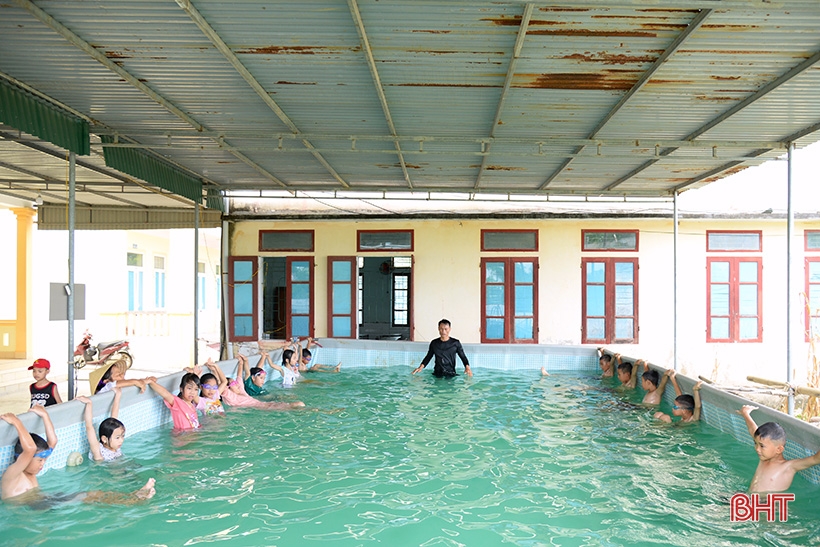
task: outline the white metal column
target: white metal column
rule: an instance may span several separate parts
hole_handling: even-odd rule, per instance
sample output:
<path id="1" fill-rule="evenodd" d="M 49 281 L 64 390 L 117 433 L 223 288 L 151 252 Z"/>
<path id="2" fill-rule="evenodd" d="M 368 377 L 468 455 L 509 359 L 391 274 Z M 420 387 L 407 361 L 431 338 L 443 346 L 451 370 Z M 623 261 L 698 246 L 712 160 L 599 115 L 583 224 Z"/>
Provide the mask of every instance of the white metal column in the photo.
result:
<path id="1" fill-rule="evenodd" d="M 69 192 L 68 215 L 68 284 L 66 288 L 67 296 L 68 349 L 68 399 L 72 400 L 76 395 L 76 380 L 77 372 L 74 366 L 74 312 L 75 308 L 74 295 L 75 224 L 75 201 L 76 181 L 75 177 L 76 159 L 75 152 L 69 152 Z"/>
<path id="2" fill-rule="evenodd" d="M 787 246 L 786 289 L 787 296 L 786 303 L 786 381 L 789 385 L 793 381 L 792 374 L 792 355 L 793 333 L 792 324 L 794 320 L 792 310 L 793 297 L 792 290 L 792 275 L 794 219 L 793 206 L 793 189 L 792 170 L 794 143 L 789 143 L 788 150 L 787 173 L 787 225 L 786 242 Z M 794 415 L 794 392 L 788 387 L 788 398 L 787 409 L 789 415 Z"/>

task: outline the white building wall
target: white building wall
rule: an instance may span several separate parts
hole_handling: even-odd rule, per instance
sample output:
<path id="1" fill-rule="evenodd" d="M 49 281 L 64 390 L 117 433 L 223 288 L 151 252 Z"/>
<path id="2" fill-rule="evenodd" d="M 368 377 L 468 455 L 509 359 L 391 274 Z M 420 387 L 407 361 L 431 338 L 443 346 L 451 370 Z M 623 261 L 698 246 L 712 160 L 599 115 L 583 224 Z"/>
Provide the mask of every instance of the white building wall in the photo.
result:
<path id="1" fill-rule="evenodd" d="M 246 221 L 236 223 L 231 243 L 231 255 L 269 256 L 312 255 L 316 263 L 314 308 L 316 336 L 327 335 L 327 256 L 369 255 L 378 253 L 356 253 L 356 230 L 414 230 L 414 252 L 392 254 L 414 256 L 413 281 L 414 340 L 428 340 L 437 336 L 436 324 L 443 316 L 453 322 L 453 335 L 464 342 L 480 342 L 481 298 L 480 260 L 487 256 L 538 256 L 539 265 L 539 343 L 549 344 L 581 344 L 582 284 L 581 260 L 585 257 L 638 256 L 639 343 L 609 347 L 628 356 L 643 358 L 661 366 L 672 366 L 674 337 L 673 228 L 671 219 L 587 218 L 581 219 L 505 220 L 297 221 L 272 222 Z M 713 377 L 720 382 L 742 382 L 748 374 L 785 381 L 786 337 L 785 273 L 786 269 L 785 220 L 686 219 L 680 221 L 678 247 L 678 331 L 677 354 L 680 369 L 688 375 Z M 706 340 L 707 308 L 707 256 L 763 256 L 762 300 L 763 343 L 711 343 Z M 540 250 L 536 253 L 480 251 L 480 229 L 538 229 Z M 315 230 L 315 253 L 258 253 L 259 230 L 261 229 Z M 640 231 L 638 253 L 581 252 L 581 234 L 584 229 Z M 762 253 L 706 253 L 706 230 L 763 231 Z M 795 348 L 792 362 L 798 382 L 804 379 L 809 348 L 803 336 L 804 310 L 798 302 L 794 311 Z M 794 234 L 795 294 L 805 289 L 803 229 L 820 229 L 820 221 L 800 221 Z"/>

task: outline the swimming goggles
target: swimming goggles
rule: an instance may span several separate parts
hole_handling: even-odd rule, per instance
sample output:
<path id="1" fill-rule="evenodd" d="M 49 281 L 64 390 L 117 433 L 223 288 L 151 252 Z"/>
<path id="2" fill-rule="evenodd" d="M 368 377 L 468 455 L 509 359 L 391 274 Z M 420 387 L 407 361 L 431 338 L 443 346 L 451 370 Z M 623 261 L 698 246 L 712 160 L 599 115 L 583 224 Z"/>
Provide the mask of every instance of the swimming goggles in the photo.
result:
<path id="1" fill-rule="evenodd" d="M 33 457 L 38 458 L 43 458 L 43 459 L 47 458 L 52 454 L 53 450 L 51 447 L 47 449 L 37 453 L 35 453 Z M 15 454 L 14 457 L 17 458 L 21 455 L 19 454 Z"/>
<path id="2" fill-rule="evenodd" d="M 312 358 L 312 356 L 306 356 L 302 358 L 305 362 L 310 362 Z"/>
<path id="3" fill-rule="evenodd" d="M 216 390 L 220 389 L 218 385 L 208 384 L 202 384 L 201 387 L 203 389 Z"/>
<path id="4" fill-rule="evenodd" d="M 255 373 L 254 376 L 266 376 L 266 372 L 265 371 L 262 371 Z"/>
<path id="5" fill-rule="evenodd" d="M 236 380 L 231 380 L 228 384 L 229 387 L 232 387 L 238 385 L 238 381 Z"/>

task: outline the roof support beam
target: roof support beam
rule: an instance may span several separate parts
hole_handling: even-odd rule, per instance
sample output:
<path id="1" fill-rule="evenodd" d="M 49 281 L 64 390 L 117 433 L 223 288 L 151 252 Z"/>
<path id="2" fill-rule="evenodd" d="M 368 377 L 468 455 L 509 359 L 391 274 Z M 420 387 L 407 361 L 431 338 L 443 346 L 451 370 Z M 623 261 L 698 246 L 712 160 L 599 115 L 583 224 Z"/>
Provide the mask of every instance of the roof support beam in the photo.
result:
<path id="1" fill-rule="evenodd" d="M 760 88 L 759 90 L 720 115 L 683 138 L 683 140 L 693 140 L 758 100 L 762 98 L 810 68 L 820 61 L 820 52 L 817 52 L 788 71 L 784 74 Z M 604 191 L 609 191 L 658 162 L 664 157 L 670 155 L 679 148 L 673 147 L 658 152 L 660 157 L 646 162 L 604 188 Z M 712 174 L 702 177 L 707 178 Z"/>
<path id="2" fill-rule="evenodd" d="M 247 68 L 241 62 L 233 51 L 193 5 L 189 0 L 176 0 L 176 2 L 231 65 L 284 124 L 295 134 L 300 133 L 299 129 Z M 346 188 L 351 187 L 306 138 L 301 142 L 337 181 Z M 247 163 L 253 161 L 245 156 L 244 158 L 236 156 Z M 258 164 L 255 168 L 260 172 L 264 171 Z"/>
<path id="3" fill-rule="evenodd" d="M 413 189 L 413 184 L 408 171 L 396 129 L 392 117 L 389 106 L 377 68 L 372 50 L 361 15 L 358 5 L 356 0 L 348 0 L 348 5 L 354 20 L 363 50 L 365 54 L 378 97 L 382 107 L 391 136 L 396 137 L 394 143 L 404 178 L 409 188 Z"/>
<path id="4" fill-rule="evenodd" d="M 502 89 L 496 109 L 495 115 L 489 133 L 489 137 L 493 139 L 495 128 L 499 125 L 504 105 L 515 74 L 517 64 L 527 32 L 534 8 L 533 4 L 529 3 L 525 5 L 522 15 L 521 20 Z M 480 190 L 482 176 L 485 171 L 488 160 L 489 154 L 483 157 L 474 185 L 474 190 Z M 492 143 L 489 142 L 482 147 L 484 152 L 489 153 Z"/>
<path id="5" fill-rule="evenodd" d="M 710 177 L 715 176 L 724 171 L 732 168 L 744 163 L 740 161 L 732 161 L 710 171 L 693 178 L 673 188 L 672 191 L 679 191 Z M 787 136 L 783 142 L 793 142 L 815 132 L 820 131 L 820 122 L 819 122 Z M 752 153 L 747 155 L 761 155 L 772 150 L 768 148 L 760 150 L 756 150 Z"/>
<path id="6" fill-rule="evenodd" d="M 649 69 L 643 73 L 641 77 L 596 126 L 588 135 L 588 139 L 594 139 L 603 128 L 625 105 L 654 75 L 663 65 L 681 46 L 685 41 L 689 37 L 702 26 L 704 22 L 711 14 L 713 10 L 702 10 L 688 25 L 687 27 L 659 57 Z M 569 157 L 549 176 L 541 186 L 539 190 L 545 190 L 555 178 L 569 166 L 573 158 Z M 579 154 L 583 149 L 583 145 L 576 149 L 575 153 Z"/>
<path id="7" fill-rule="evenodd" d="M 161 192 L 152 186 L 148 188 L 135 179 L 128 177 L 117 171 L 112 169 L 103 168 L 83 160 L 76 160 L 76 166 L 84 168 L 101 174 L 119 181 L 143 187 L 147 190 L 160 194 L 167 198 L 187 204 L 191 202 L 180 196 L 170 193 Z M 18 144 L 59 159 L 64 160 L 64 155 L 41 144 L 33 141 L 16 139 L 14 136 L 0 130 L 0 139 L 15 140 Z M 65 184 L 61 180 L 60 184 Z"/>
<path id="8" fill-rule="evenodd" d="M 102 53 L 29 0 L 12 0 L 18 5 L 27 11 L 41 22 L 59 34 L 70 43 L 113 72 L 156 102 L 190 125 L 197 131 L 202 131 L 207 129 L 196 120 L 184 112 L 171 102 L 107 57 Z M 254 168 L 269 179 L 287 189 L 287 185 L 255 163 Z M 238 158 L 243 161 L 248 161 Z"/>

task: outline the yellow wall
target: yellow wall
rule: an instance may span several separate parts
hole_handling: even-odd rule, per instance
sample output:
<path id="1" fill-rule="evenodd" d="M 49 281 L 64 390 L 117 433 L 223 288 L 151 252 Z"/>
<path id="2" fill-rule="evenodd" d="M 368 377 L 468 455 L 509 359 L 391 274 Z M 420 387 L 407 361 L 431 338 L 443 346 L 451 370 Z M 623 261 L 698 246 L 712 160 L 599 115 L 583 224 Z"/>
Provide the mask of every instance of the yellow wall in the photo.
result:
<path id="1" fill-rule="evenodd" d="M 444 316 L 453 322 L 452 334 L 464 342 L 480 342 L 481 294 L 480 261 L 483 256 L 537 256 L 539 263 L 539 343 L 581 344 L 581 258 L 603 256 L 639 257 L 639 343 L 612 348 L 627 355 L 645 358 L 664 367 L 673 365 L 673 229 L 671 219 L 603 219 L 483 220 L 315 221 L 242 221 L 233 225 L 230 255 L 286 256 L 313 255 L 316 259 L 314 308 L 316 336 L 321 337 L 327 334 L 327 256 L 356 255 L 356 230 L 383 230 L 410 229 L 414 231 L 414 252 L 393 254 L 414 256 L 413 281 L 414 340 L 428 340 L 437 336 L 436 324 Z M 678 361 L 685 373 L 711 376 L 716 364 L 718 380 L 741 378 L 750 373 L 775 379 L 784 379 L 786 343 L 785 272 L 786 268 L 785 221 L 686 219 L 680 221 L 678 247 Z M 706 230 L 763 230 L 763 342 L 726 344 L 706 343 Z M 538 229 L 540 250 L 536 253 L 480 252 L 481 229 Z M 581 253 L 581 229 L 639 230 L 639 253 Z M 258 253 L 259 230 L 315 230 L 315 253 Z M 800 221 L 795 228 L 795 294 L 805 290 L 803 229 L 820 230 L 820 221 Z M 808 347 L 803 338 L 803 307 L 796 299 L 793 325 L 798 349 L 792 360 L 798 378 L 804 374 Z M 755 253 L 721 253 L 714 256 L 755 256 Z M 378 256 L 392 253 L 357 253 Z"/>

